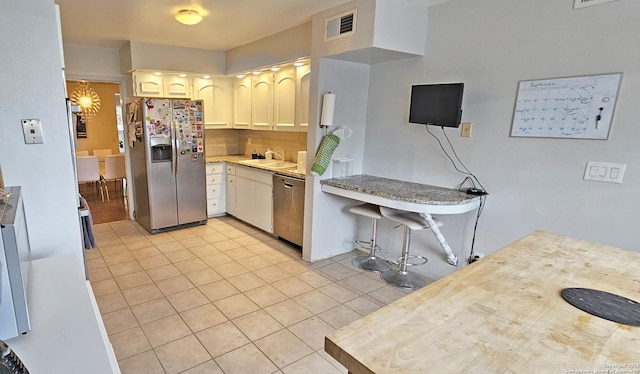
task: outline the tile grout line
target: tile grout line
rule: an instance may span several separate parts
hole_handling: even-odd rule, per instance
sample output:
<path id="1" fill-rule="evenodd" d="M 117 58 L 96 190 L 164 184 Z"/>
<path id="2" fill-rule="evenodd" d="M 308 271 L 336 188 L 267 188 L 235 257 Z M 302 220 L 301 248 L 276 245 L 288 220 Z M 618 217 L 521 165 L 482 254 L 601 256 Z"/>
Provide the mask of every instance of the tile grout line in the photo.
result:
<path id="1" fill-rule="evenodd" d="M 308 343 L 302 340 L 300 337 L 290 330 L 291 327 L 313 318 L 317 318 L 333 328 L 335 328 L 333 325 L 321 317 L 320 314 L 342 306 L 359 316 L 363 316 L 361 313 L 344 304 L 362 298 L 368 300 L 378 308 L 383 307 L 379 304 L 386 304 L 386 303 L 372 296 L 370 294 L 385 287 L 384 283 L 370 291 L 361 290 L 343 282 L 351 277 L 363 273 L 354 269 L 350 269 L 348 265 L 341 263 L 354 255 L 352 253 L 336 256 L 335 259 L 329 259 L 330 261 L 322 266 L 314 267 L 312 264 L 305 263 L 303 265 L 309 265 L 308 268 L 302 272 L 295 271 L 293 273 L 279 266 L 288 262 L 300 264 L 301 259 L 295 258 L 290 255 L 289 252 L 283 252 L 279 248 L 271 248 L 279 252 L 276 252 L 289 258 L 284 261 L 275 262 L 266 267 L 274 267 L 287 274 L 287 277 L 282 279 L 294 279 L 311 288 L 304 292 L 290 296 L 285 294 L 286 300 L 291 300 L 302 308 L 311 313 L 311 316 L 288 326 L 282 324 L 282 328 L 263 337 L 253 340 L 246 335 L 234 321 L 256 311 L 241 314 L 232 319 L 222 312 L 227 322 L 231 322 L 231 324 L 243 334 L 244 337 L 250 342 L 244 345 L 240 346 L 243 347 L 249 344 L 253 344 L 272 363 L 280 370 L 301 360 L 319 351 L 308 345 Z M 159 281 L 177 278 L 181 276 L 193 287 L 173 293 L 167 294 L 160 289 L 163 298 L 169 304 L 174 313 L 171 316 L 177 315 L 181 322 L 186 325 L 191 334 L 188 334 L 194 336 L 203 347 L 214 362 L 217 362 L 216 359 L 241 347 L 237 347 L 228 352 L 215 357 L 209 352 L 204 343 L 184 319 L 184 316 L 180 314 L 197 308 L 201 306 L 193 306 L 179 312 L 175 305 L 170 301 L 169 296 L 190 290 L 195 289 L 204 296 L 208 302 L 205 305 L 211 304 L 213 307 L 219 308 L 216 306 L 215 301 L 213 301 L 202 292 L 201 287 L 218 282 L 217 281 L 197 285 L 187 275 L 199 270 L 186 271 L 175 265 L 197 259 L 203 262 L 208 267 L 201 269 L 200 270 L 211 270 L 221 276 L 219 281 L 228 281 L 229 279 L 246 274 L 251 274 L 256 276 L 268 285 L 273 285 L 274 282 L 269 282 L 255 272 L 265 268 L 254 269 L 253 270 L 245 267 L 238 262 L 246 258 L 232 258 L 230 263 L 241 266 L 248 272 L 227 276 L 220 274 L 210 265 L 203 261 L 203 258 L 192 251 L 193 246 L 191 247 L 183 245 L 182 241 L 189 239 L 184 238 L 185 234 L 171 235 L 171 233 L 168 234 L 171 236 L 174 242 L 180 243 L 184 248 L 178 250 L 185 250 L 194 258 L 174 261 L 167 257 L 167 253 L 178 252 L 176 251 L 163 252 L 157 247 L 157 243 L 152 242 L 146 232 L 140 232 L 140 228 L 137 223 L 127 223 L 137 231 L 139 231 L 133 236 L 130 229 L 126 230 L 123 237 L 122 232 L 119 232 L 114 226 L 125 226 L 121 224 L 113 225 L 109 224 L 109 229 L 114 234 L 109 236 L 110 239 L 114 236 L 118 238 L 127 253 L 134 259 L 110 265 L 104 260 L 105 255 L 102 252 L 98 252 L 100 254 L 100 259 L 104 262 L 107 270 L 116 284 L 119 293 L 122 294 L 127 306 L 137 323 L 137 326 L 130 329 L 139 327 L 159 363 L 163 365 L 155 350 L 161 346 L 153 347 L 146 333 L 142 330 L 142 324 L 140 323 L 139 317 L 134 314 L 132 309 L 134 306 L 143 304 L 146 302 L 153 301 L 153 299 L 135 305 L 130 304 L 131 301 L 125 297 L 125 291 L 139 287 L 131 287 L 125 290 L 122 288 L 121 282 L 116 281 L 116 277 L 122 277 L 136 272 L 130 273 L 129 272 L 115 276 L 112 268 L 115 267 L 119 269 L 118 265 L 129 262 L 137 264 L 138 268 L 143 269 L 138 272 L 143 272 L 151 280 L 151 284 L 158 288 L 157 284 Z M 273 359 L 270 357 L 254 343 L 275 333 L 285 330 L 300 341 L 302 341 L 307 348 L 311 350 L 311 353 L 295 360 L 280 368 Z M 311 292 L 318 291 L 326 295 L 329 298 L 337 303 L 337 306 L 332 307 L 317 314 L 298 302 L 297 297 L 305 295 Z M 148 257 L 136 257 L 133 252 L 139 249 L 155 248 L 163 257 L 169 261 L 169 264 L 156 267 L 146 268 L 140 262 L 143 259 Z M 224 233 L 214 227 L 230 226 L 232 229 L 234 237 L 229 237 L 227 240 L 236 241 L 234 239 L 252 237 L 255 238 L 255 236 L 265 236 L 262 233 L 253 229 L 253 233 L 246 233 L 242 229 L 236 228 L 233 225 L 223 222 L 214 226 L 200 226 L 198 228 L 206 227 L 212 229 L 225 236 Z M 155 268 L 170 265 L 177 269 L 180 275 L 177 275 L 156 281 L 149 273 L 149 271 Z M 328 286 L 340 287 L 356 296 L 344 302 L 335 298 L 335 297 L 320 290 Z M 238 247 L 228 248 L 226 250 L 220 250 L 214 243 L 209 242 L 201 237 L 208 234 L 189 232 L 189 234 L 194 234 L 190 236 L 199 238 L 219 251 L 221 254 L 241 248 L 253 252 L 255 256 L 262 256 L 252 251 L 250 248 L 247 248 L 248 245 L 254 245 L 259 243 L 242 244 L 237 241 Z M 328 266 L 339 265 L 353 272 L 339 279 L 321 269 Z M 299 278 L 301 274 L 311 272 L 331 282 L 329 284 L 318 286 Z M 136 237 L 136 240 L 149 240 L 151 246 L 131 248 L 127 244 L 127 239 L 131 239 L 130 236 Z M 242 291 L 233 283 L 229 283 L 238 293 L 234 295 L 242 295 L 255 305 L 255 302 L 244 293 L 263 286 L 256 287 Z M 263 307 L 259 305 L 257 311 L 261 311 L 274 318 L 266 309 L 269 306 Z M 146 322 L 145 324 L 151 323 L 164 318 L 169 318 L 168 316 Z M 148 351 L 145 351 L 121 360 L 125 360 Z M 233 296 L 233 295 L 216 300 L 217 302 Z M 219 325 L 219 323 L 200 331 L 205 331 L 207 329 Z M 256 238 L 260 244 L 264 244 L 264 241 Z M 197 230 L 206 233 L 208 230 Z M 169 344 L 170 342 L 165 342 L 163 345 Z M 276 287 L 275 289 L 282 292 L 281 290 Z M 184 338 L 178 338 L 171 342 Z M 326 357 L 319 356 L 326 360 Z M 371 277 L 372 281 L 377 281 Z M 240 235 L 234 236 L 240 232 Z M 102 267 L 92 270 L 101 269 Z M 274 244 L 274 247 L 279 247 Z M 373 298 L 376 302 L 372 301 Z M 279 243 L 276 241 L 274 243 Z M 129 331 L 126 329 L 124 331 Z"/>

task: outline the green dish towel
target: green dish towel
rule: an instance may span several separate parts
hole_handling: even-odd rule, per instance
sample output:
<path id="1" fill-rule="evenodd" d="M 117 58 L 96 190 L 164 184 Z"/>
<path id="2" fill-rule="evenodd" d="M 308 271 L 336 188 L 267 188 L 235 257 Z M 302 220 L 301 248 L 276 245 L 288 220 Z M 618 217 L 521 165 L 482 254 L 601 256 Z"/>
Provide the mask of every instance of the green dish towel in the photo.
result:
<path id="1" fill-rule="evenodd" d="M 322 140 L 315 156 L 311 171 L 321 175 L 325 172 L 331 160 L 332 154 L 339 144 L 340 141 L 337 135 L 325 135 Z"/>

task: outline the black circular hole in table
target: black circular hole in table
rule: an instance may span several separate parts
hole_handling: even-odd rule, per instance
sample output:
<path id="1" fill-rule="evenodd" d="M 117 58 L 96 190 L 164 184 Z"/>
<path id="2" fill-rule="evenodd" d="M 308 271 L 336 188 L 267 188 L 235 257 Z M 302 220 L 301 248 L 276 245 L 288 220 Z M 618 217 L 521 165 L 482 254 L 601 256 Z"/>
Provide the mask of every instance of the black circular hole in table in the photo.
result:
<path id="1" fill-rule="evenodd" d="M 640 327 L 640 304 L 633 300 L 621 296 L 598 290 L 583 288 L 566 288 L 561 291 L 561 295 L 567 302 L 575 307 L 593 315 L 615 322 L 627 325 Z"/>

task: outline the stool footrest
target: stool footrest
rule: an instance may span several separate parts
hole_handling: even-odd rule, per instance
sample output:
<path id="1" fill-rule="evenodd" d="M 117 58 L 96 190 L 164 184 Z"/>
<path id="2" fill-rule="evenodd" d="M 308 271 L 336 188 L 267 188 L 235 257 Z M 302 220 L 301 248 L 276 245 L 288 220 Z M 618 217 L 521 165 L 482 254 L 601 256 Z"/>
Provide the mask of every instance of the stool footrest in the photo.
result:
<path id="1" fill-rule="evenodd" d="M 359 240 L 355 240 L 354 243 L 357 248 L 358 249 L 366 252 L 370 252 L 372 248 L 371 247 L 371 243 L 368 241 Z M 376 251 L 381 250 L 381 247 L 377 245 L 376 244 L 375 249 Z"/>
<path id="2" fill-rule="evenodd" d="M 403 264 L 403 263 L 407 266 L 421 266 L 427 263 L 428 261 L 427 257 L 416 255 L 409 255 L 408 257 L 407 255 L 406 264 L 405 261 L 405 257 L 403 256 L 397 258 L 398 264 Z M 420 261 L 412 262 L 408 262 L 412 259 L 416 259 Z"/>

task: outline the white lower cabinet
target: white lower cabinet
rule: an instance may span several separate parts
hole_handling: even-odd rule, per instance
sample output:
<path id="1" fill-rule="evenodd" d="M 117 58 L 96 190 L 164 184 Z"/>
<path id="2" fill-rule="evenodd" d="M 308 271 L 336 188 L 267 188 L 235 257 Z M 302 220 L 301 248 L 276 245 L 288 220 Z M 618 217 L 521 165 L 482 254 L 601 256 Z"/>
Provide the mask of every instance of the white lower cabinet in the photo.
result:
<path id="1" fill-rule="evenodd" d="M 273 214 L 272 185 L 273 173 L 239 166 L 236 169 L 235 181 L 236 185 L 235 197 L 236 205 L 236 217 L 248 223 L 269 233 L 273 233 Z"/>
<path id="2" fill-rule="evenodd" d="M 224 164 L 220 162 L 221 163 L 210 163 L 206 164 L 206 180 L 207 202 L 207 208 L 208 218 L 225 214 L 226 210 L 226 202 L 224 190 L 225 185 L 223 180 L 224 178 Z"/>
<path id="3" fill-rule="evenodd" d="M 226 167 L 226 212 L 231 215 L 236 216 L 236 166 L 227 164 Z"/>

